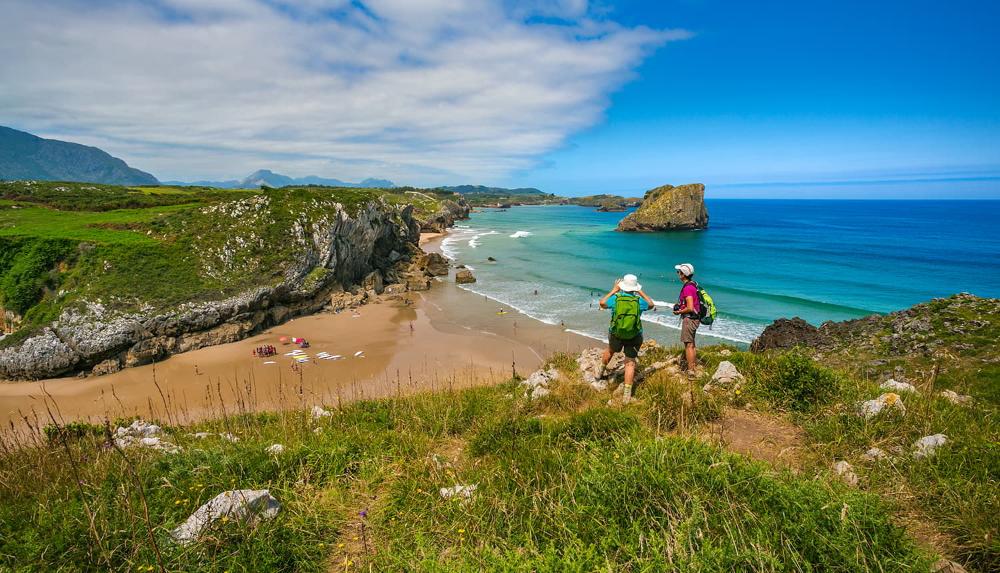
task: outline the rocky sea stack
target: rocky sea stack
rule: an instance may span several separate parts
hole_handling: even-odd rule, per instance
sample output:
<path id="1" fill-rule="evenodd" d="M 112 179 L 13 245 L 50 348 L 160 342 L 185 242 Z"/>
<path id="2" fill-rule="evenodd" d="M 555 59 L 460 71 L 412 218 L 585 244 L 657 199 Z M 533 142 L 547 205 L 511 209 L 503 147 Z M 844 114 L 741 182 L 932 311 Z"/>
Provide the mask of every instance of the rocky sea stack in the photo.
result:
<path id="1" fill-rule="evenodd" d="M 640 207 L 620 221 L 617 228 L 618 231 L 643 232 L 705 229 L 708 225 L 709 216 L 704 203 L 704 184 L 685 184 L 677 187 L 666 185 L 651 190 L 646 193 Z"/>

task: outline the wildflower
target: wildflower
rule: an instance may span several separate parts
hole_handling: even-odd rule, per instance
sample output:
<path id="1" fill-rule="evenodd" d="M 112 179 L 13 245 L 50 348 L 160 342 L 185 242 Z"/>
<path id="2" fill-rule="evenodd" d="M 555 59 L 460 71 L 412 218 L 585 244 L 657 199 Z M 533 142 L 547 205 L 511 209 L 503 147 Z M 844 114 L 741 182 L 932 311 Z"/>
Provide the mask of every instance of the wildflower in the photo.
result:
<path id="1" fill-rule="evenodd" d="M 458 528 L 458 532 L 459 534 L 463 534 L 465 533 L 465 529 L 460 528 L 459 530 Z"/>
<path id="2" fill-rule="evenodd" d="M 182 500 L 178 499 L 176 500 L 175 501 L 175 505 L 180 505 L 182 502 Z"/>
<path id="3" fill-rule="evenodd" d="M 337 546 L 339 548 L 344 548 L 345 544 L 343 543 L 338 543 Z"/>
<path id="4" fill-rule="evenodd" d="M 359 516 L 363 519 L 365 519 L 367 516 L 367 511 L 368 510 L 364 509 L 359 512 Z"/>

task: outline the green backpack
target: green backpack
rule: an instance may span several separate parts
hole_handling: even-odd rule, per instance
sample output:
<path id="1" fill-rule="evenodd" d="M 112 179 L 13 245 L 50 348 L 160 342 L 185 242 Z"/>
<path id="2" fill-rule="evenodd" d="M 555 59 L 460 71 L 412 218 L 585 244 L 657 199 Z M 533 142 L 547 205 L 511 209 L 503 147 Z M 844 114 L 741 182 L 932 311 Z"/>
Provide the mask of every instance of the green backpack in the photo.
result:
<path id="1" fill-rule="evenodd" d="M 700 309 L 699 318 L 700 323 L 706 325 L 711 325 L 717 317 L 717 309 L 712 298 L 701 286 L 696 283 L 693 283 L 697 290 Z"/>
<path id="2" fill-rule="evenodd" d="M 634 338 L 640 334 L 642 330 L 640 319 L 640 307 L 639 296 L 620 292 L 616 296 L 610 328 L 610 333 L 620 340 L 628 340 Z"/>

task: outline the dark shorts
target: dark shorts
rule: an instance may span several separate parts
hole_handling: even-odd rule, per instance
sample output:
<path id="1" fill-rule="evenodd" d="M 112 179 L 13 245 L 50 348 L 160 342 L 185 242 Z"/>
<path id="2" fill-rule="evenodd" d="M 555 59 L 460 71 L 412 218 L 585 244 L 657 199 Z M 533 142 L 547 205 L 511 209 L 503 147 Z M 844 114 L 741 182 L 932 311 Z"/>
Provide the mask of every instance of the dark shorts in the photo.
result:
<path id="1" fill-rule="evenodd" d="M 639 349 L 643 342 L 643 337 L 641 333 L 637 336 L 631 339 L 625 340 L 621 340 L 614 335 L 609 333 L 609 346 L 612 353 L 624 352 L 625 356 L 633 359 L 637 358 Z"/>
<path id="2" fill-rule="evenodd" d="M 693 319 L 685 316 L 682 321 L 681 338 L 681 342 L 685 344 L 689 343 L 694 344 L 695 342 L 695 335 L 697 330 L 700 325 L 700 321 L 697 319 Z"/>

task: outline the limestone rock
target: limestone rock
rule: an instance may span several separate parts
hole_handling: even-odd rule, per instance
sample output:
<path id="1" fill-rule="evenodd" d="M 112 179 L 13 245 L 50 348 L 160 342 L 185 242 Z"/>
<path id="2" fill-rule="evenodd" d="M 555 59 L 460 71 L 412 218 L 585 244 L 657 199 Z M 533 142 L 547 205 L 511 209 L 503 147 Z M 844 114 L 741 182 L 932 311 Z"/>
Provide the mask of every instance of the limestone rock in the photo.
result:
<path id="1" fill-rule="evenodd" d="M 853 469 L 853 465 L 843 460 L 841 460 L 834 463 L 832 466 L 833 471 L 846 483 L 851 486 L 857 486 L 859 479 Z"/>
<path id="2" fill-rule="evenodd" d="M 741 384 L 745 381 L 744 377 L 732 363 L 728 361 L 722 361 L 718 366 L 709 383 L 712 386 L 719 386 L 727 388 Z"/>
<path id="3" fill-rule="evenodd" d="M 703 229 L 707 227 L 709 218 L 704 201 L 704 184 L 688 184 L 676 187 L 667 185 L 647 191 L 639 208 L 621 220 L 617 226 L 617 231 L 657 231 Z"/>
<path id="4" fill-rule="evenodd" d="M 101 362 L 94 366 L 91 373 L 95 376 L 101 376 L 114 373 L 120 371 L 122 367 L 121 358 L 116 357 Z"/>
<path id="5" fill-rule="evenodd" d="M 894 393 L 884 393 L 875 399 L 862 402 L 859 406 L 859 414 L 866 419 L 871 419 L 882 413 L 895 410 L 905 415 L 905 407 L 899 395 Z"/>
<path id="6" fill-rule="evenodd" d="M 429 290 L 432 282 L 423 274 L 418 275 L 412 274 L 406 278 L 406 286 L 409 291 L 420 291 Z"/>
<path id="7" fill-rule="evenodd" d="M 917 389 L 911 384 L 907 382 L 901 382 L 894 379 L 890 379 L 880 384 L 880 389 L 887 390 L 891 390 L 897 392 L 904 392 L 917 393 Z"/>
<path id="8" fill-rule="evenodd" d="M 224 491 L 200 507 L 182 524 L 171 531 L 171 537 L 180 544 L 189 544 L 198 540 L 203 532 L 224 517 L 253 525 L 259 520 L 272 519 L 277 515 L 281 507 L 279 502 L 269 494 L 269 490 L 244 490 Z"/>
<path id="9" fill-rule="evenodd" d="M 313 420 L 317 420 L 333 416 L 332 412 L 331 412 L 317 405 L 312 408 L 311 412 L 311 416 Z"/>
<path id="10" fill-rule="evenodd" d="M 473 484 L 469 485 L 457 485 L 450 487 L 440 488 L 439 493 L 443 499 L 450 499 L 454 498 L 465 499 L 471 499 L 478 486 L 477 484 Z"/>
<path id="11" fill-rule="evenodd" d="M 914 457 L 919 458 L 931 457 L 936 454 L 937 450 L 941 447 L 946 444 L 948 440 L 946 435 L 942 434 L 935 434 L 923 437 L 916 441 L 914 445 Z"/>
<path id="12" fill-rule="evenodd" d="M 546 370 L 540 369 L 533 373 L 520 384 L 525 387 L 527 396 L 531 401 L 548 395 L 550 391 L 548 387 L 550 382 L 559 378 L 559 372 L 554 368 L 550 368 Z"/>
<path id="13" fill-rule="evenodd" d="M 446 276 L 449 271 L 449 262 L 441 253 L 432 252 L 422 255 L 417 263 L 418 267 L 428 274 L 434 276 Z"/>
<path id="14" fill-rule="evenodd" d="M 968 405 L 972 403 L 972 397 L 967 395 L 961 395 L 951 390 L 943 390 L 938 394 L 943 398 L 956 405 Z"/>
<path id="15" fill-rule="evenodd" d="M 162 430 L 158 425 L 141 420 L 134 420 L 128 427 L 117 427 L 113 435 L 114 442 L 119 448 L 142 447 L 170 453 L 176 453 L 182 451 L 180 447 L 162 439 L 161 434 Z"/>
<path id="16" fill-rule="evenodd" d="M 885 459 L 889 456 L 885 451 L 880 448 L 876 447 L 872 447 L 865 452 L 862 456 L 862 459 L 869 462 L 873 462 Z"/>
<path id="17" fill-rule="evenodd" d="M 284 452 L 285 448 L 282 444 L 278 444 L 276 443 L 266 448 L 266 452 L 273 455 L 278 455 Z"/>
<path id="18" fill-rule="evenodd" d="M 455 280 L 457 284 L 462 284 L 475 283 L 476 279 L 470 270 L 466 269 L 462 269 L 457 272 L 455 276 Z"/>

